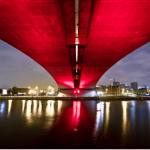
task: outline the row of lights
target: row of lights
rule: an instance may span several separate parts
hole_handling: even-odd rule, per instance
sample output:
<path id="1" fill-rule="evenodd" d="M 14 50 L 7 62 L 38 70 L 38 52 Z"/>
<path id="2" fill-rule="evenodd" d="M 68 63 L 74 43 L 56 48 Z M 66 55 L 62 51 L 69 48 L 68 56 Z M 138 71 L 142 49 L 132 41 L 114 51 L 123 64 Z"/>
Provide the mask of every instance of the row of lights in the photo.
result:
<path id="1" fill-rule="evenodd" d="M 135 94 L 131 91 L 127 90 L 123 88 L 121 91 L 121 94 L 124 96 L 131 96 L 135 97 L 137 95 Z M 101 91 L 97 91 L 97 95 L 99 96 L 103 96 L 108 94 L 108 89 L 106 89 L 105 92 Z"/>
<path id="2" fill-rule="evenodd" d="M 55 94 L 55 90 L 52 86 L 48 86 L 47 90 L 39 90 L 39 87 L 37 86 L 34 87 L 36 88 L 31 88 L 30 86 L 28 87 L 29 91 L 28 94 L 31 95 L 39 95 L 39 93 L 46 93 L 47 96 Z"/>

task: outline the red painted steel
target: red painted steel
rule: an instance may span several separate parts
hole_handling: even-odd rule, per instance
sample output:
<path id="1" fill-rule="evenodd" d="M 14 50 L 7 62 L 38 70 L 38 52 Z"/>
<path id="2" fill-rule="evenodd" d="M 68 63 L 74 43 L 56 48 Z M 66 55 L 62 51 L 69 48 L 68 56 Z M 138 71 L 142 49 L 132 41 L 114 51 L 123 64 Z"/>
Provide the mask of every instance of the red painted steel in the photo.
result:
<path id="1" fill-rule="evenodd" d="M 32 58 L 44 67 L 55 79 L 59 86 L 73 87 L 73 82 L 72 67 L 70 61 L 70 54 L 69 45 L 74 44 L 74 0 L 0 0 L 0 38 L 12 45 Z M 82 68 L 81 73 L 80 84 L 80 88 L 95 85 L 97 81 L 103 74 L 107 70 L 120 59 L 137 48 L 150 40 L 150 1 L 148 0 L 80 0 L 79 34 L 80 44 L 85 46 L 82 63 Z"/>
<path id="2" fill-rule="evenodd" d="M 97 81 L 104 73 L 106 71 L 115 63 L 120 59 L 144 44 L 150 40 L 150 26 L 149 28 L 150 20 L 150 0 L 95 0 L 92 6 L 91 11 L 91 17 L 89 22 L 88 33 L 85 52 L 84 53 L 84 66 L 82 71 L 81 80 L 81 87 L 85 87 L 95 85 Z M 85 11 L 83 15 L 79 14 L 84 18 Z M 91 1 L 87 0 L 85 1 Z"/>

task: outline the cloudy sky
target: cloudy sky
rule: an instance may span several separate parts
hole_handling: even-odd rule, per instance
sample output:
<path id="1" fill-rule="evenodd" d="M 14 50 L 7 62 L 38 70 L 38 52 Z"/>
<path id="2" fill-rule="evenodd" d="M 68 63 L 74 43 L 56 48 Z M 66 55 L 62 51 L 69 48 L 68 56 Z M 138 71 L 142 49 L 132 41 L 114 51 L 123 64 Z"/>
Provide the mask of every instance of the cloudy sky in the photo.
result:
<path id="1" fill-rule="evenodd" d="M 13 47 L 4 42 L 0 40 L 0 88 L 6 88 L 14 86 L 23 87 L 33 86 L 32 87 L 38 86 L 44 88 L 45 88 L 50 85 L 56 86 L 55 85 L 55 83 L 51 76 L 49 75 L 47 71 L 34 61 L 26 55 L 21 52 Z"/>
<path id="2" fill-rule="evenodd" d="M 99 81 L 98 84 L 110 84 L 114 79 L 123 83 L 127 83 L 129 84 L 131 82 L 138 82 L 140 86 L 144 86 L 146 85 L 150 86 L 150 43 L 148 43 L 144 45 L 128 55 L 112 66 L 102 77 Z"/>
<path id="3" fill-rule="evenodd" d="M 49 85 L 51 85 L 56 86 L 56 85 L 52 78 L 45 69 L 44 69 L 30 58 L 18 50 L 4 42 L 0 40 L 0 88 L 6 88 L 14 86 L 23 87 L 31 86 L 33 87 L 37 85 L 43 88 L 45 88 Z M 111 79 L 115 79 L 121 82 L 128 83 L 133 81 L 137 81 L 141 85 L 150 85 L 150 43 L 147 43 L 147 44 L 138 49 L 121 60 L 106 72 L 103 77 L 102 77 L 98 83 L 99 84 L 106 84 L 110 83 Z"/>

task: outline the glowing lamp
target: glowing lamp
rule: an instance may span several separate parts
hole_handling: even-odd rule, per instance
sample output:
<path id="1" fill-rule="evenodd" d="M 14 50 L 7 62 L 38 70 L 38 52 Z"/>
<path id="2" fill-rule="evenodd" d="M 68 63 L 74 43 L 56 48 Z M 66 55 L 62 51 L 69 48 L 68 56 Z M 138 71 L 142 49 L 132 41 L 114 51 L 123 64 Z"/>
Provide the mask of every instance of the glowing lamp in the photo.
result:
<path id="1" fill-rule="evenodd" d="M 77 95 L 80 94 L 80 89 L 74 89 L 73 94 Z"/>

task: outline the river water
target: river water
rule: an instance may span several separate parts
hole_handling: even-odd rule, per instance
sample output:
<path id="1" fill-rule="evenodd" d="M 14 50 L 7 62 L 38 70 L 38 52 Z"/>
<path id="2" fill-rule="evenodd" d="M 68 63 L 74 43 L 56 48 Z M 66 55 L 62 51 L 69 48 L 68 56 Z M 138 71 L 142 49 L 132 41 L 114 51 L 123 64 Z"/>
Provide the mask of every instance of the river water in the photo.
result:
<path id="1" fill-rule="evenodd" d="M 38 100 L 0 100 L 0 148 L 150 148 L 150 101 L 93 101 L 62 101 L 60 100 L 56 101 L 50 100 L 46 101 Z"/>

